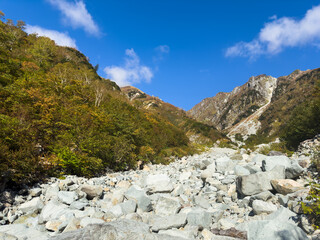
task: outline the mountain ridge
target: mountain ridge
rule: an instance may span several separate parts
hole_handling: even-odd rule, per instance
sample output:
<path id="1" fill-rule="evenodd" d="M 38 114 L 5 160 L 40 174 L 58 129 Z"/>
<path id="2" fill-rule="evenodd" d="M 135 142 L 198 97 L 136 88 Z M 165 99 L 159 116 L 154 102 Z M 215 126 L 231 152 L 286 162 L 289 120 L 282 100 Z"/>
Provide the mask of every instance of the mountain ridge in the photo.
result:
<path id="1" fill-rule="evenodd" d="M 240 133 L 246 138 L 250 135 L 261 133 L 272 135 L 279 131 L 279 127 L 285 123 L 279 118 L 282 114 L 286 120 L 291 111 L 304 100 L 310 98 L 313 87 L 318 78 L 319 68 L 316 69 L 303 71 L 296 70 L 287 76 L 275 78 L 264 74 L 256 76 L 250 77 L 246 83 L 233 89 L 232 91 L 227 93 L 221 92 L 212 97 L 206 98 L 189 110 L 188 115 L 199 121 L 205 122 L 207 124 L 215 126 L 219 130 L 224 131 L 230 137 Z M 300 84 L 298 79 L 303 79 L 304 84 Z M 287 103 L 284 98 L 289 99 Z M 274 108 L 278 110 L 269 111 Z M 312 77 L 313 73 L 317 77 Z M 302 92 L 299 94 L 300 89 Z"/>

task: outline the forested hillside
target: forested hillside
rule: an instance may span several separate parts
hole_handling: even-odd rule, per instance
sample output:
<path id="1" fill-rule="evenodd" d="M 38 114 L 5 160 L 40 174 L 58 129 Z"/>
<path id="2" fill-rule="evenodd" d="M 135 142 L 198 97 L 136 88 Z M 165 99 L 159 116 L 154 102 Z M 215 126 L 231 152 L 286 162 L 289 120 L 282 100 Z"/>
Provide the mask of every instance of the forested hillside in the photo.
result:
<path id="1" fill-rule="evenodd" d="M 126 97 L 120 94 L 120 88 L 114 83 L 100 77 L 96 72 L 97 68 L 93 67 L 82 53 L 72 48 L 58 46 L 49 38 L 26 34 L 23 30 L 25 24 L 20 21 L 15 24 L 1 13 L 2 19 L 0 23 L 0 164 L 1 182 L 2 188 L 7 181 L 17 184 L 34 182 L 46 176 L 59 175 L 66 173 L 88 176 L 96 175 L 108 168 L 119 170 L 137 167 L 137 161 L 146 162 L 165 162 L 170 154 L 187 154 L 192 149 L 189 145 L 189 140 L 184 131 L 175 126 L 163 117 L 137 108 L 131 105 Z"/>

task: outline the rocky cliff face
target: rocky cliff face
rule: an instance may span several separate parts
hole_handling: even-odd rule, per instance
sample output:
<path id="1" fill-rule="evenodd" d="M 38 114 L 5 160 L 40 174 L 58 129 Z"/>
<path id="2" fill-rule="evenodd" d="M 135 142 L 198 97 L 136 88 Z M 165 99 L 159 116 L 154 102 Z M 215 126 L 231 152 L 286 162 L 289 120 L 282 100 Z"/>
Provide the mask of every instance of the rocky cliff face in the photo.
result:
<path id="1" fill-rule="evenodd" d="M 219 93 L 214 97 L 205 99 L 194 107 L 187 113 L 199 120 L 215 126 L 220 130 L 230 129 L 231 127 L 235 125 L 243 119 L 253 114 L 259 109 L 269 103 L 273 92 L 277 82 L 277 79 L 270 76 L 260 75 L 255 77 L 251 77 L 247 83 L 239 87 L 237 87 L 230 93 Z"/>
<path id="2" fill-rule="evenodd" d="M 297 70 L 287 76 L 276 78 L 270 76 L 262 75 L 250 78 L 248 82 L 241 86 L 235 88 L 231 93 L 219 93 L 213 97 L 205 99 L 188 111 L 189 115 L 198 120 L 214 126 L 218 129 L 226 131 L 230 137 L 238 133 L 246 136 L 257 133 L 261 129 L 269 134 L 276 131 L 290 114 L 297 105 L 312 95 L 312 89 L 319 76 L 320 69 L 303 71 Z"/>

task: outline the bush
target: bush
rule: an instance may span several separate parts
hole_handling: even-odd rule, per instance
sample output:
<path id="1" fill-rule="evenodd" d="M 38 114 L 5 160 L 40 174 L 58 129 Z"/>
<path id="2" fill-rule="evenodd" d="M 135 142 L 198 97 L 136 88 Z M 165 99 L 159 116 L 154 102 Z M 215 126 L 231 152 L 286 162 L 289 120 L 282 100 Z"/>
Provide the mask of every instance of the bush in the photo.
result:
<path id="1" fill-rule="evenodd" d="M 267 155 L 270 151 L 274 151 L 281 152 L 287 155 L 287 156 L 291 156 L 293 153 L 293 151 L 290 151 L 287 147 L 285 142 L 282 142 L 278 143 L 271 143 L 270 145 L 262 147 L 259 151 L 262 154 Z"/>
<path id="2" fill-rule="evenodd" d="M 315 96 L 313 101 L 303 103 L 297 107 L 292 114 L 291 117 L 285 126 L 281 134 L 281 138 L 287 143 L 288 148 L 292 149 L 296 149 L 303 140 L 309 139 L 313 137 L 320 132 L 320 81 L 316 85 L 314 96 Z"/>

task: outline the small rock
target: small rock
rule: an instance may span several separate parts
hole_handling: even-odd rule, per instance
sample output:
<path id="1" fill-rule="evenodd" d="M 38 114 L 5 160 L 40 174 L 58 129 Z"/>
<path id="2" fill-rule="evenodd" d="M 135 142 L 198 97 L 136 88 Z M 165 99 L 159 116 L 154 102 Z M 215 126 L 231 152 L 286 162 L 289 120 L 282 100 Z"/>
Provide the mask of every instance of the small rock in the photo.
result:
<path id="1" fill-rule="evenodd" d="M 147 212 L 152 210 L 152 204 L 150 199 L 146 194 L 140 187 L 133 185 L 126 191 L 125 196 L 128 200 L 133 200 L 137 203 L 138 207 L 139 208 L 143 211 Z"/>
<path id="2" fill-rule="evenodd" d="M 209 228 L 212 222 L 211 213 L 208 212 L 202 209 L 198 209 L 200 208 L 190 211 L 187 215 L 187 219 L 188 225 L 199 226 L 197 227 L 204 228 Z"/>
<path id="3" fill-rule="evenodd" d="M 90 224 L 100 224 L 105 222 L 101 219 L 94 218 L 88 217 L 84 217 L 86 218 L 81 219 L 80 224 L 80 226 L 84 228 Z"/>
<path id="4" fill-rule="evenodd" d="M 259 200 L 254 200 L 252 204 L 252 206 L 254 213 L 258 215 L 262 213 L 267 213 L 267 214 L 271 213 L 275 211 L 277 211 L 277 206 L 271 203 Z"/>
<path id="5" fill-rule="evenodd" d="M 155 193 L 159 192 L 160 193 L 166 192 L 170 192 L 173 190 L 173 186 L 169 177 L 165 174 L 157 174 L 153 175 L 149 175 L 145 178 L 144 182 L 148 192 Z"/>
<path id="6" fill-rule="evenodd" d="M 102 194 L 103 190 L 101 186 L 84 185 L 80 188 L 81 191 L 86 193 L 87 194 L 87 198 L 90 200 L 91 200 L 95 197 L 100 197 Z"/>
<path id="7" fill-rule="evenodd" d="M 297 161 L 294 161 L 290 166 L 286 168 L 286 178 L 289 179 L 293 179 L 299 177 L 304 171 L 304 169 L 299 165 Z"/>
<path id="8" fill-rule="evenodd" d="M 151 226 L 152 231 L 154 231 L 158 232 L 160 230 L 165 230 L 173 228 L 178 228 L 183 227 L 186 225 L 187 219 L 187 215 L 185 214 L 176 214 L 178 215 L 164 216 L 166 217 L 156 216 L 152 217 L 152 218 L 149 222 L 149 223 Z"/>
<path id="9" fill-rule="evenodd" d="M 76 200 L 78 199 L 78 197 L 76 193 L 77 192 L 69 191 L 59 191 L 58 196 L 59 200 L 63 203 L 70 205 L 72 203 Z"/>
<path id="10" fill-rule="evenodd" d="M 161 196 L 158 200 L 155 206 L 155 210 L 154 210 L 157 215 L 165 216 L 169 215 L 173 215 L 177 213 L 178 213 L 181 208 L 181 205 L 179 201 L 175 198 L 171 197 L 167 197 Z"/>

